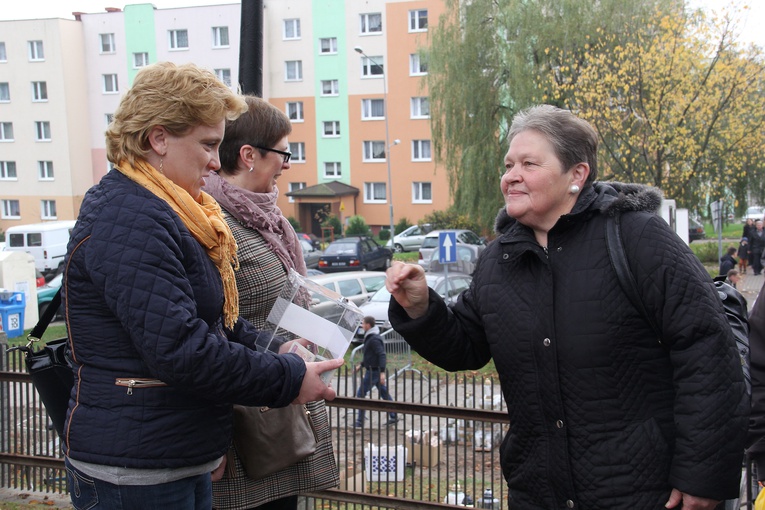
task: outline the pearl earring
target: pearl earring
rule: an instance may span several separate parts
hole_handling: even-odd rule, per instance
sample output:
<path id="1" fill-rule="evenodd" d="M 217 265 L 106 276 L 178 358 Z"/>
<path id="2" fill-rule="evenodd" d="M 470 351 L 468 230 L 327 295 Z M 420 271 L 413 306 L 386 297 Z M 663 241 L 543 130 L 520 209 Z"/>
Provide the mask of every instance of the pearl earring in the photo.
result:
<path id="1" fill-rule="evenodd" d="M 571 185 L 569 190 L 571 194 L 575 194 L 579 192 L 580 191 L 580 187 L 578 185 L 574 184 L 575 185 Z"/>

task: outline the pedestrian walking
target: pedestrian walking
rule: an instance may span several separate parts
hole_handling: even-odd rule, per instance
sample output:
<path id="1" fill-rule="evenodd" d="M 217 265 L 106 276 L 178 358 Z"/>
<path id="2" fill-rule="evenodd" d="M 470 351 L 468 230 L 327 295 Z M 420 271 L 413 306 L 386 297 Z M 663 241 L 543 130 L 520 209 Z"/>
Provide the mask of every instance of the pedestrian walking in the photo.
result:
<path id="1" fill-rule="evenodd" d="M 363 355 L 361 366 L 365 371 L 361 384 L 357 392 L 356 398 L 363 398 L 370 392 L 373 387 L 377 387 L 381 398 L 389 401 L 393 400 L 387 388 L 385 371 L 386 365 L 386 356 L 384 342 L 376 325 L 374 317 L 367 316 L 363 318 L 362 327 L 365 331 Z M 362 428 L 364 425 L 365 411 L 360 409 L 354 424 L 354 428 Z M 396 423 L 398 418 L 396 413 L 390 412 L 388 416 L 387 425 Z"/>

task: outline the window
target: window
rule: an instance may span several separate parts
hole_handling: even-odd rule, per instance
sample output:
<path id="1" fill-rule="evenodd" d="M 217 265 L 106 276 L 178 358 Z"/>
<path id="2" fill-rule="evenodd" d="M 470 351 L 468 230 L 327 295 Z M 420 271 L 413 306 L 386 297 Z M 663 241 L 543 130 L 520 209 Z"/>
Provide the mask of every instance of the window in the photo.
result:
<path id="1" fill-rule="evenodd" d="M 133 54 L 133 68 L 141 68 L 147 66 L 149 63 L 149 57 L 148 52 L 137 52 Z"/>
<path id="2" fill-rule="evenodd" d="M 103 93 L 119 93 L 118 86 L 118 82 L 116 74 L 102 74 L 103 82 Z"/>
<path id="3" fill-rule="evenodd" d="M 225 48 L 230 46 L 229 39 L 229 31 L 227 26 L 223 27 L 212 27 L 212 44 L 213 48 Z"/>
<path id="4" fill-rule="evenodd" d="M 231 70 L 226 68 L 227 69 L 215 69 L 214 71 L 219 80 L 221 80 L 226 86 L 231 87 Z"/>
<path id="5" fill-rule="evenodd" d="M 286 61 L 285 65 L 286 76 L 285 81 L 302 81 L 302 61 L 297 61 Z"/>
<path id="6" fill-rule="evenodd" d="M 41 219 L 57 219 L 56 208 L 56 200 L 41 200 Z"/>
<path id="7" fill-rule="evenodd" d="M 304 120 L 303 111 L 303 102 L 286 102 L 286 113 L 292 122 L 301 122 Z"/>
<path id="8" fill-rule="evenodd" d="M 341 177 L 341 162 L 324 162 L 324 178 L 337 178 Z"/>
<path id="9" fill-rule="evenodd" d="M 431 161 L 431 140 L 412 140 L 412 161 Z"/>
<path id="10" fill-rule="evenodd" d="M 338 80 L 322 80 L 321 83 L 322 91 L 321 96 L 337 96 L 339 93 L 339 84 Z"/>
<path id="11" fill-rule="evenodd" d="M 20 208 L 18 200 L 2 200 L 2 217 L 5 219 L 16 219 L 20 218 Z"/>
<path id="12" fill-rule="evenodd" d="M 113 53 L 116 51 L 115 42 L 115 37 L 113 33 L 106 33 L 104 34 L 99 34 L 100 44 L 100 53 L 104 54 L 107 53 Z"/>
<path id="13" fill-rule="evenodd" d="M 427 97 L 412 97 L 411 100 L 411 105 L 410 114 L 412 119 L 419 118 L 430 118 L 429 101 Z"/>
<path id="14" fill-rule="evenodd" d="M 362 119 L 369 120 L 377 120 L 385 118 L 385 105 L 383 99 L 362 99 Z"/>
<path id="15" fill-rule="evenodd" d="M 340 121 L 324 121 L 323 124 L 323 137 L 336 137 L 340 136 Z"/>
<path id="16" fill-rule="evenodd" d="M 10 102 L 10 94 L 9 83 L 7 82 L 0 82 L 0 102 Z"/>
<path id="17" fill-rule="evenodd" d="M 51 139 L 50 122 L 46 121 L 35 121 L 35 141 L 50 141 Z"/>
<path id="18" fill-rule="evenodd" d="M 417 54 L 410 54 L 410 75 L 423 75 L 427 74 L 427 64 L 424 58 Z"/>
<path id="19" fill-rule="evenodd" d="M 0 180 L 17 180 L 16 161 L 0 161 Z"/>
<path id="20" fill-rule="evenodd" d="M 284 19 L 284 27 L 283 40 L 295 40 L 301 38 L 301 32 L 300 19 Z"/>
<path id="21" fill-rule="evenodd" d="M 387 199 L 386 196 L 386 184 L 383 182 L 368 182 L 364 184 L 364 203 L 385 203 Z"/>
<path id="22" fill-rule="evenodd" d="M 412 189 L 412 203 L 425 203 L 429 204 L 432 203 L 432 186 L 430 182 L 413 182 Z"/>
<path id="23" fill-rule="evenodd" d="M 382 31 L 382 17 L 381 13 L 367 13 L 360 15 L 360 31 L 362 34 L 381 33 Z"/>
<path id="24" fill-rule="evenodd" d="M 48 100 L 47 89 L 47 82 L 43 81 L 31 82 L 32 90 L 32 102 L 43 102 Z"/>
<path id="25" fill-rule="evenodd" d="M 306 158 L 305 151 L 305 142 L 289 142 L 289 150 L 292 154 L 290 161 L 293 162 L 298 162 L 305 163 Z"/>
<path id="26" fill-rule="evenodd" d="M 338 51 L 337 42 L 337 38 L 334 37 L 330 38 L 320 38 L 319 43 L 320 41 L 320 54 L 336 54 Z"/>
<path id="27" fill-rule="evenodd" d="M 188 41 L 188 32 L 185 28 L 181 30 L 171 30 L 168 32 L 169 36 L 169 48 L 172 50 L 188 49 L 189 46 Z"/>
<path id="28" fill-rule="evenodd" d="M 39 40 L 34 41 L 28 41 L 29 61 L 40 61 L 44 60 L 43 42 Z"/>
<path id="29" fill-rule="evenodd" d="M 290 182 L 289 185 L 289 192 L 297 191 L 306 187 L 306 183 L 304 182 Z M 290 203 L 294 203 L 294 198 L 292 197 L 288 197 Z"/>
<path id="30" fill-rule="evenodd" d="M 10 122 L 0 122 L 0 141 L 13 141 L 14 139 L 13 128 L 13 124 Z"/>
<path id="31" fill-rule="evenodd" d="M 384 161 L 386 156 L 385 153 L 385 145 L 384 141 L 363 141 L 363 161 L 367 162 L 372 161 Z"/>
<path id="32" fill-rule="evenodd" d="M 5 42 L 0 42 L 0 62 L 7 62 L 7 56 Z"/>
<path id="33" fill-rule="evenodd" d="M 105 114 L 105 122 L 107 127 L 110 125 L 113 120 L 114 114 L 112 113 L 109 113 Z"/>
<path id="34" fill-rule="evenodd" d="M 382 56 L 377 56 L 373 57 L 362 57 L 362 76 L 382 76 L 384 73 Z"/>
<path id="35" fill-rule="evenodd" d="M 53 163 L 52 161 L 38 161 L 38 179 L 41 181 L 49 181 L 54 180 Z"/>
<path id="36" fill-rule="evenodd" d="M 428 13 L 427 9 L 421 9 L 419 10 L 415 10 L 409 11 L 409 31 L 412 32 L 427 31 L 428 23 Z"/>

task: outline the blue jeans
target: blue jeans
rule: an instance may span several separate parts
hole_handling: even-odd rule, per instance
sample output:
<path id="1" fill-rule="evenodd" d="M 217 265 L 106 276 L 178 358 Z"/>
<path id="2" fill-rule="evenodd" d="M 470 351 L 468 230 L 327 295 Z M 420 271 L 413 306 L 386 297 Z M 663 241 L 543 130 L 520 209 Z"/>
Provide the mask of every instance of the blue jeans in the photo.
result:
<path id="1" fill-rule="evenodd" d="M 66 460 L 67 481 L 72 503 L 76 510 L 164 510 L 171 509 L 210 510 L 212 506 L 212 489 L 210 472 L 204 474 L 166 483 L 154 485 L 116 485 L 92 478 L 73 467 Z"/>
<path id="2" fill-rule="evenodd" d="M 380 383 L 380 371 L 373 369 L 365 369 L 365 373 L 360 386 L 357 392 L 356 398 L 363 398 L 370 392 L 373 387 L 377 387 L 382 399 L 390 401 L 394 401 L 393 400 L 388 391 L 386 385 Z M 364 423 L 365 410 L 361 409 L 358 413 L 356 420 L 356 425 L 360 426 Z M 394 421 L 397 419 L 397 414 L 393 412 L 389 413 L 389 420 Z"/>

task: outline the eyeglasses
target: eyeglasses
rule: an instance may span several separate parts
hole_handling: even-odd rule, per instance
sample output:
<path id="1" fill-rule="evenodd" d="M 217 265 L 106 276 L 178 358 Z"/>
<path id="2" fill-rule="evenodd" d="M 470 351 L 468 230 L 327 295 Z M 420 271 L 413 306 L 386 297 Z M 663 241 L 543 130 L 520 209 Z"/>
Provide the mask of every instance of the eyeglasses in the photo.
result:
<path id="1" fill-rule="evenodd" d="M 259 149 L 280 154 L 283 158 L 283 164 L 285 164 L 289 162 L 291 158 L 292 154 L 291 152 L 287 151 L 283 151 L 271 148 L 262 147 L 262 146 L 253 145 L 253 147 Z"/>

